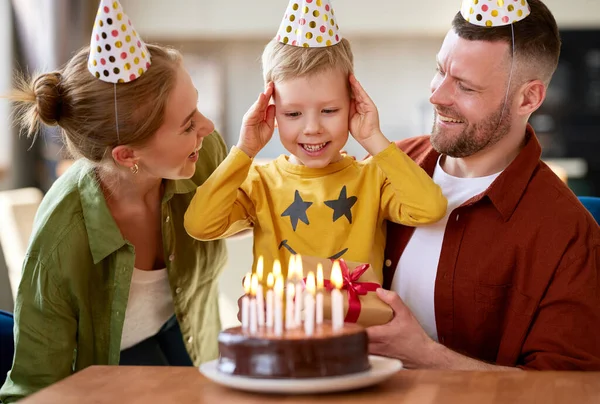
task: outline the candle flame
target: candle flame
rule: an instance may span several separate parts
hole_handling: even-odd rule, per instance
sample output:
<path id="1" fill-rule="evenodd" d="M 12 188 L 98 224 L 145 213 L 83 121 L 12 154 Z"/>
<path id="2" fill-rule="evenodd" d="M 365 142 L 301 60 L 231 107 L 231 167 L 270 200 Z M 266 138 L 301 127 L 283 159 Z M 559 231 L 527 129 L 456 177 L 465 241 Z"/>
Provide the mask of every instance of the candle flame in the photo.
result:
<path id="1" fill-rule="evenodd" d="M 293 255 L 291 255 L 289 260 L 287 276 L 288 280 L 293 279 L 293 278 L 295 274 L 295 256 Z"/>
<path id="2" fill-rule="evenodd" d="M 245 276 L 243 281 L 243 285 L 244 291 L 246 295 L 249 295 L 251 287 L 251 274 L 249 271 Z"/>
<path id="3" fill-rule="evenodd" d="M 272 272 L 275 278 L 277 278 L 281 273 L 281 264 L 279 260 L 277 258 L 274 262 Z"/>
<path id="4" fill-rule="evenodd" d="M 267 277 L 267 286 L 270 290 L 273 287 L 274 283 L 274 278 L 273 273 L 269 273 Z"/>
<path id="5" fill-rule="evenodd" d="M 341 289 L 343 285 L 343 279 L 340 266 L 339 261 L 335 260 L 333 264 L 331 272 L 331 282 L 336 289 Z"/>
<path id="6" fill-rule="evenodd" d="M 317 289 L 323 289 L 324 285 L 323 268 L 322 264 L 318 262 L 317 267 L 317 273 L 316 277 L 317 285 Z"/>
<path id="7" fill-rule="evenodd" d="M 256 274 L 252 274 L 251 279 L 251 286 L 250 290 L 251 296 L 256 296 L 256 295 L 258 288 L 258 278 Z"/>
<path id="8" fill-rule="evenodd" d="M 291 296 L 291 298 L 294 298 L 295 292 L 295 287 L 294 283 L 290 282 L 288 282 L 287 285 L 287 289 L 286 291 L 287 295 Z"/>
<path id="9" fill-rule="evenodd" d="M 299 253 L 296 255 L 295 272 L 299 279 L 303 279 L 303 266 L 302 259 Z"/>
<path id="10" fill-rule="evenodd" d="M 275 292 L 276 295 L 280 297 L 281 296 L 283 295 L 284 285 L 283 275 L 279 274 L 276 279 L 274 288 Z"/>
<path id="11" fill-rule="evenodd" d="M 316 286 L 315 285 L 315 276 L 313 272 L 311 271 L 310 271 L 307 276 L 306 286 L 306 290 L 312 295 L 316 294 L 315 293 Z"/>
<path id="12" fill-rule="evenodd" d="M 262 282 L 263 278 L 264 266 L 264 260 L 262 254 L 258 259 L 256 268 L 256 272 L 258 279 L 258 283 Z"/>

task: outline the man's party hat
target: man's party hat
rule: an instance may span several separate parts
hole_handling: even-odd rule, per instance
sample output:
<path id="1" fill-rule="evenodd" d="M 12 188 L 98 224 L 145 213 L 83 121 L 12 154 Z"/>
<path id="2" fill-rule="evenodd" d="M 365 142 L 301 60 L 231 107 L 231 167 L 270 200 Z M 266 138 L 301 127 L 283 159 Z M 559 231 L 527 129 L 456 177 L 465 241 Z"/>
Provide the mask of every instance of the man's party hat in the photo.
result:
<path id="1" fill-rule="evenodd" d="M 143 74 L 150 66 L 150 55 L 145 43 L 139 38 L 135 29 L 128 17 L 123 11 L 122 6 L 118 0 L 101 0 L 93 29 L 90 45 L 90 53 L 88 63 L 88 69 L 96 77 L 103 81 L 113 83 L 126 83 L 134 80 Z"/>
<path id="2" fill-rule="evenodd" d="M 342 37 L 339 32 L 339 28 L 337 24 L 333 9 L 329 0 L 290 0 L 286 12 L 279 29 L 276 39 L 282 43 L 300 47 L 325 47 L 335 45 L 341 41 Z"/>
<path id="3" fill-rule="evenodd" d="M 462 0 L 461 13 L 464 19 L 472 24 L 487 27 L 495 27 L 508 25 L 519 21 L 530 15 L 530 9 L 527 0 Z"/>

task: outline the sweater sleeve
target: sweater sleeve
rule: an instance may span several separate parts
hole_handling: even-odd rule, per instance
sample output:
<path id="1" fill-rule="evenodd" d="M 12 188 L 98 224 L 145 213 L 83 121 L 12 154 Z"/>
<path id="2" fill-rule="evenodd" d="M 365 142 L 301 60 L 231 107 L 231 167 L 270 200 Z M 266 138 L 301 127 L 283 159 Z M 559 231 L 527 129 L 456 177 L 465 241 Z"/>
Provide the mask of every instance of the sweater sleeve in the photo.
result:
<path id="1" fill-rule="evenodd" d="M 381 203 L 380 208 L 385 218 L 396 223 L 411 226 L 416 226 L 436 222 L 445 216 L 447 205 L 447 200 L 443 195 L 440 188 L 424 170 L 394 144 L 392 142 L 385 150 L 373 157 L 374 163 L 379 167 L 386 177 L 381 190 Z"/>
<path id="2" fill-rule="evenodd" d="M 242 230 L 252 227 L 254 220 L 254 204 L 247 193 L 242 188 L 243 183 L 247 180 L 252 161 L 244 152 L 234 146 L 230 153 L 218 167 L 202 185 L 198 187 L 194 196 L 184 216 L 184 226 L 189 235 L 199 240 L 205 241 L 228 237 Z"/>

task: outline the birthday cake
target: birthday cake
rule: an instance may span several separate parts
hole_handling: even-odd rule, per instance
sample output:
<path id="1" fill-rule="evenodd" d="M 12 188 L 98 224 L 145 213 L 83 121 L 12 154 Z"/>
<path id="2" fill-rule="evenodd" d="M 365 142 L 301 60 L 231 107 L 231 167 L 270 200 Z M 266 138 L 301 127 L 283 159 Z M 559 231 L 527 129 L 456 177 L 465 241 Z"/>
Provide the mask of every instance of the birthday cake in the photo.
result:
<path id="1" fill-rule="evenodd" d="M 287 330 L 279 337 L 270 329 L 261 326 L 255 334 L 250 334 L 239 327 L 229 329 L 221 332 L 218 338 L 220 357 L 218 363 L 218 370 L 227 374 L 259 378 L 310 378 L 338 376 L 361 372 L 371 369 L 368 358 L 368 337 L 364 328 L 355 324 L 344 324 L 343 328 L 333 331 L 331 323 L 327 322 L 315 327 L 314 333 L 308 337 L 302 329 Z"/>

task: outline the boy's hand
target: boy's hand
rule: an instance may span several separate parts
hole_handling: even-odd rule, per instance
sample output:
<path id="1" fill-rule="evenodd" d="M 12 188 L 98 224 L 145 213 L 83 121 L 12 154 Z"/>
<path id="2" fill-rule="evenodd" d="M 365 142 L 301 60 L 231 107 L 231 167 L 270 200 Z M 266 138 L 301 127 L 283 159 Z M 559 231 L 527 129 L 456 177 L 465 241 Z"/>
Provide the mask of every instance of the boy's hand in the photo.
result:
<path id="1" fill-rule="evenodd" d="M 350 107 L 349 122 L 349 128 L 352 135 L 371 155 L 375 155 L 382 151 L 389 146 L 390 142 L 381 132 L 377 108 L 374 103 L 358 81 L 354 75 L 350 75 L 349 81 L 354 94 Z"/>
<path id="2" fill-rule="evenodd" d="M 274 90 L 274 85 L 271 81 L 267 86 L 266 90 L 260 94 L 256 102 L 250 108 L 244 116 L 237 147 L 246 153 L 250 158 L 254 158 L 258 153 L 268 142 L 271 138 L 274 132 L 275 105 L 268 105 Z"/>

